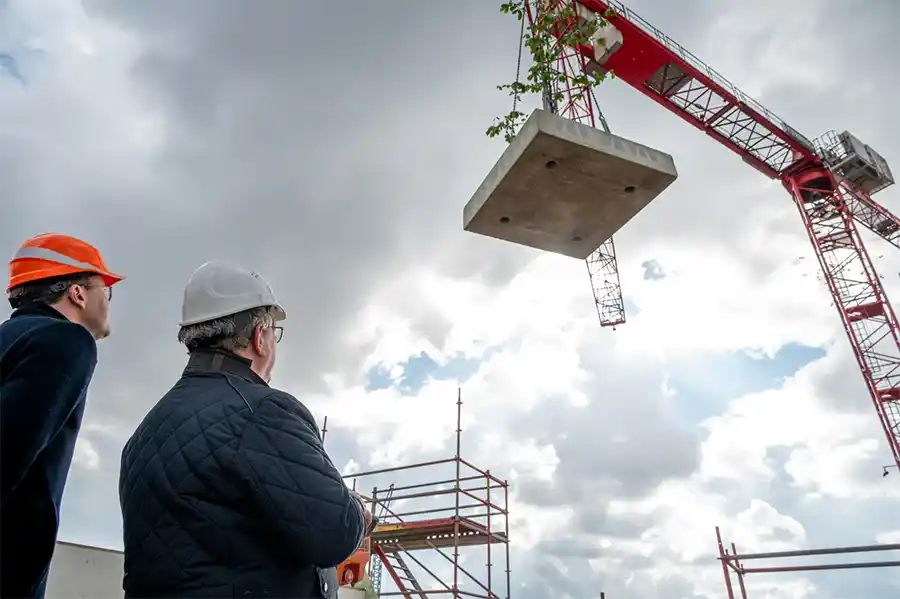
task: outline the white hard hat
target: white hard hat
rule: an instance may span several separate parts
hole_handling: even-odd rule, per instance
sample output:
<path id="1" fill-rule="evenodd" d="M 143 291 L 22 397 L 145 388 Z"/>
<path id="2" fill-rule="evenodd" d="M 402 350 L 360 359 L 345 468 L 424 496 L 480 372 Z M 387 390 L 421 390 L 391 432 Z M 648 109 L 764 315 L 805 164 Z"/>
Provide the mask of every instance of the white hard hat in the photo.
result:
<path id="1" fill-rule="evenodd" d="M 277 300 L 270 285 L 257 273 L 223 261 L 208 261 L 195 270 L 185 287 L 183 301 L 181 326 L 192 325 L 239 313 L 250 309 L 268 306 L 273 307 L 276 321 L 284 320 L 286 316 L 284 309 Z"/>

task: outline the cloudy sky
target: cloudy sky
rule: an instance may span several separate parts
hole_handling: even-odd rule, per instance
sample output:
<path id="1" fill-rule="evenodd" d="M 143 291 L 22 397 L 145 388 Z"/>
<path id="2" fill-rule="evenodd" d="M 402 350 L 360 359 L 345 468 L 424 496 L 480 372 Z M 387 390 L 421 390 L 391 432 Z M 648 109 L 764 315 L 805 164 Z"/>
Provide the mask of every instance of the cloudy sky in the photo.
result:
<path id="1" fill-rule="evenodd" d="M 461 209 L 504 148 L 483 131 L 510 103 L 494 86 L 514 78 L 518 24 L 488 0 L 348 2 L 287 1 L 0 0 L 0 145 L 0 247 L 10 255 L 25 237 L 52 230 L 80 235 L 101 247 L 111 268 L 128 275 L 114 296 L 114 336 L 105 341 L 63 507 L 61 539 L 110 547 L 122 544 L 116 485 L 120 448 L 144 414 L 177 378 L 186 356 L 176 342 L 182 285 L 195 267 L 209 258 L 231 259 L 265 273 L 290 314 L 273 384 L 292 392 L 329 424 L 326 445 L 341 469 L 369 469 L 453 454 L 456 388 L 463 388 L 463 454 L 511 483 L 512 595 L 533 598 L 667 599 L 724 598 L 722 573 L 715 560 L 715 525 L 744 552 L 900 541 L 900 474 L 880 476 L 890 455 L 794 207 L 785 192 L 714 142 L 618 81 L 605 84 L 597 93 L 614 132 L 674 155 L 681 178 L 616 237 L 629 322 L 615 331 L 598 327 L 583 263 L 462 232 Z M 900 167 L 900 132 L 896 117 L 899 3 L 892 0 L 684 0 L 678 4 L 630 0 L 633 8 L 810 137 L 847 128 Z M 752 599 L 871 599 L 899 593 L 896 570 L 749 577 Z M 891 298 L 900 297 L 900 253 L 867 235 Z M 900 213 L 900 190 L 891 188 L 876 199 Z"/>

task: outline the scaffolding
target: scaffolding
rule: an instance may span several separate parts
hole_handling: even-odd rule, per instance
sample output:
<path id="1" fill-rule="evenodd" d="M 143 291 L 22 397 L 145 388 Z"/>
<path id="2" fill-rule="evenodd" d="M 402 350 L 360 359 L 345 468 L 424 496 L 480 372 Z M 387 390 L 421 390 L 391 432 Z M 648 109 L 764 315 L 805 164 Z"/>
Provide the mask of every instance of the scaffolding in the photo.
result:
<path id="1" fill-rule="evenodd" d="M 456 451 L 453 457 L 407 465 L 344 475 L 353 480 L 354 489 L 362 479 L 386 475 L 426 481 L 398 485 L 396 479 L 384 487 L 373 487 L 369 500 L 372 513 L 382 514 L 370 538 L 371 546 L 370 573 L 376 573 L 381 566 L 397 590 L 379 592 L 380 597 L 400 596 L 410 599 L 446 594 L 454 598 L 477 597 L 488 599 L 510 598 L 509 522 L 509 486 L 507 482 L 461 458 L 461 391 L 457 398 Z M 494 575 L 494 560 L 501 560 L 505 566 L 500 581 Z M 480 565 L 475 548 L 481 548 L 485 561 Z M 448 471 L 442 479 L 434 475 L 441 470 Z M 477 566 L 484 576 L 475 575 Z M 435 586 L 426 586 L 428 580 Z"/>
<path id="2" fill-rule="evenodd" d="M 900 544 L 890 544 L 812 549 L 759 553 L 739 554 L 734 543 L 730 543 L 730 550 L 725 547 L 719 527 L 716 527 L 719 557 L 723 571 L 728 599 L 748 599 L 744 577 L 748 574 L 761 573 L 779 573 L 893 567 L 900 567 L 900 561 L 879 561 L 812 564 L 799 564 L 783 566 L 754 567 L 748 568 L 741 562 L 762 559 L 781 559 L 802 557 L 865 553 L 883 553 L 891 551 L 900 551 Z M 737 588 L 741 595 L 736 595 L 732 575 L 736 574 Z"/>

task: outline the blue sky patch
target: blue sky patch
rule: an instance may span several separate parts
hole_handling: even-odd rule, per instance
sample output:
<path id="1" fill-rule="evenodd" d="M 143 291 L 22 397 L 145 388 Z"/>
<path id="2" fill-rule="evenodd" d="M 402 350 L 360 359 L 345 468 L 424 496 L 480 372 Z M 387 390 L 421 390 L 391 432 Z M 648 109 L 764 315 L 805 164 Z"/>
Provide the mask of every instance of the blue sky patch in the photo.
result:
<path id="1" fill-rule="evenodd" d="M 669 384 L 676 392 L 676 404 L 684 420 L 692 425 L 714 415 L 721 413 L 729 400 L 745 395 L 775 388 L 805 365 L 824 356 L 824 349 L 796 344 L 790 344 L 780 349 L 774 358 L 754 356 L 745 351 L 713 356 L 704 359 L 684 360 L 671 365 L 669 369 Z"/>
<path id="2" fill-rule="evenodd" d="M 429 379 L 436 380 L 458 380 L 461 384 L 476 373 L 482 361 L 488 358 L 496 350 L 490 349 L 480 358 L 468 358 L 461 354 L 457 354 L 442 366 L 424 351 L 400 364 L 402 372 L 396 380 L 391 378 L 392 365 L 380 364 L 370 370 L 367 374 L 366 390 L 371 391 L 384 389 L 396 386 L 402 394 L 407 396 L 416 395 Z"/>
<path id="3" fill-rule="evenodd" d="M 0 52 L 0 76 L 10 77 L 25 85 L 26 83 L 25 79 L 20 70 L 16 60 L 12 55 Z"/>
<path id="4" fill-rule="evenodd" d="M 641 267 L 643 270 L 643 278 L 646 280 L 661 280 L 665 278 L 666 274 L 657 260 L 652 259 L 642 262 Z"/>

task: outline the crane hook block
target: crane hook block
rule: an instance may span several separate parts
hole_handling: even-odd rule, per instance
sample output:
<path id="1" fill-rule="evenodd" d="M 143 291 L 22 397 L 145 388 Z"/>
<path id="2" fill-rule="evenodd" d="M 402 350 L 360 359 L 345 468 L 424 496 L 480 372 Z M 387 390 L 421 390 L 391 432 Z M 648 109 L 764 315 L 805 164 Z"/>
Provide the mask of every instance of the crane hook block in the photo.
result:
<path id="1" fill-rule="evenodd" d="M 463 230 L 579 259 L 586 258 L 658 196 L 677 178 L 677 171 L 671 155 L 538 108 L 529 117 L 463 210 Z"/>

